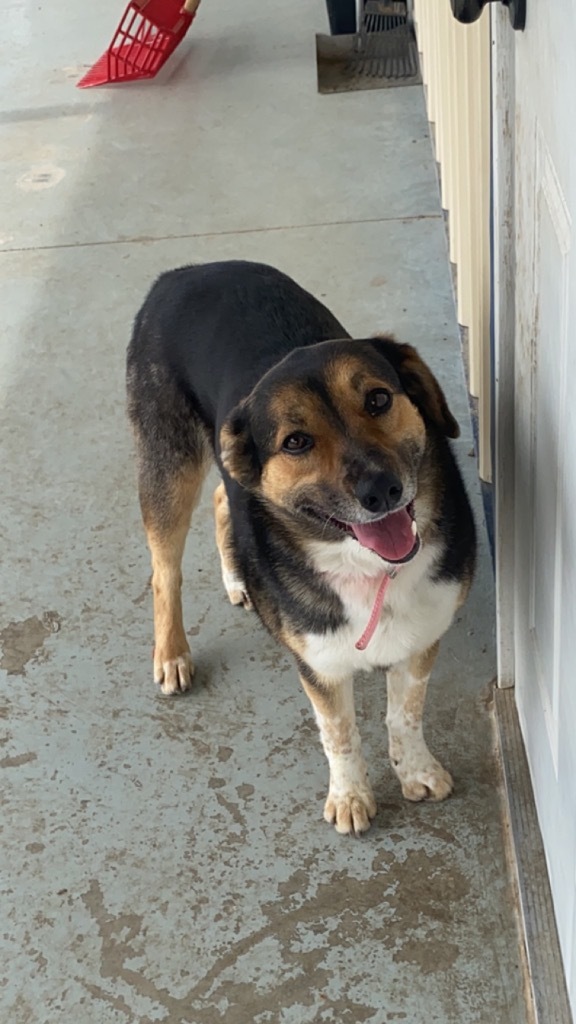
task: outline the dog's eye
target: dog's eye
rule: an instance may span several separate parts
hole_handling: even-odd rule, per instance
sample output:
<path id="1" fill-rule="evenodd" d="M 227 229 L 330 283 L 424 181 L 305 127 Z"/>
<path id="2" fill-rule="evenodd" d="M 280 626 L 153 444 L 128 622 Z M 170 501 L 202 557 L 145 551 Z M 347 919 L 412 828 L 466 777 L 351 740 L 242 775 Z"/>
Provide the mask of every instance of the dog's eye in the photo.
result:
<path id="1" fill-rule="evenodd" d="M 391 404 L 392 400 L 392 396 L 390 392 L 383 388 L 372 389 L 366 396 L 365 401 L 365 410 L 372 416 L 377 416 L 387 411 Z"/>
<path id="2" fill-rule="evenodd" d="M 282 451 L 292 454 L 301 454 L 312 449 L 314 442 L 311 436 L 301 432 L 294 432 L 286 437 L 283 442 L 282 447 Z"/>

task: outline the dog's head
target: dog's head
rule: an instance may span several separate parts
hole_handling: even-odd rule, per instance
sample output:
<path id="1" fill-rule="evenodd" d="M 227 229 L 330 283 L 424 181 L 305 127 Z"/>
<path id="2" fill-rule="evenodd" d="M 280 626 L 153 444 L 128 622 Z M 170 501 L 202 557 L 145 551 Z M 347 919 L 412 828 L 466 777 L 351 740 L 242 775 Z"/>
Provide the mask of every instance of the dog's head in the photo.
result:
<path id="1" fill-rule="evenodd" d="M 384 337 L 367 340 L 330 341 L 295 350 L 265 375 L 245 401 L 232 412 L 220 432 L 221 457 L 224 468 L 241 486 L 260 495 L 265 501 L 294 520 L 307 535 L 340 541 L 344 531 L 391 562 L 408 561 L 419 547 L 412 504 L 417 494 L 419 469 L 429 433 L 457 438 L 459 431 L 437 380 L 413 348 Z"/>

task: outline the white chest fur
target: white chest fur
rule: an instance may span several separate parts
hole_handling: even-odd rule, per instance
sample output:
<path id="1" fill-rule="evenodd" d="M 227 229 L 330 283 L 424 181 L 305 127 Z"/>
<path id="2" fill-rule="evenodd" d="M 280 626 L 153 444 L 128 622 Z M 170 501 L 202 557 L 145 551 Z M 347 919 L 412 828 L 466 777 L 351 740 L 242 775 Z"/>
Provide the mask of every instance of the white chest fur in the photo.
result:
<path id="1" fill-rule="evenodd" d="M 339 545 L 315 541 L 309 549 L 315 565 L 338 594 L 344 606 L 347 623 L 333 634 L 308 634 L 305 640 L 304 660 L 320 676 L 336 681 L 346 678 L 356 671 L 397 664 L 413 654 L 424 651 L 443 635 L 450 625 L 459 601 L 460 586 L 457 582 L 433 581 L 428 574 L 439 552 L 434 546 L 425 546 L 413 560 L 400 568 L 396 577 L 388 585 L 381 613 L 372 637 L 365 650 L 357 650 L 355 645 L 366 629 L 386 567 L 379 556 L 362 547 L 353 538 L 347 538 Z"/>

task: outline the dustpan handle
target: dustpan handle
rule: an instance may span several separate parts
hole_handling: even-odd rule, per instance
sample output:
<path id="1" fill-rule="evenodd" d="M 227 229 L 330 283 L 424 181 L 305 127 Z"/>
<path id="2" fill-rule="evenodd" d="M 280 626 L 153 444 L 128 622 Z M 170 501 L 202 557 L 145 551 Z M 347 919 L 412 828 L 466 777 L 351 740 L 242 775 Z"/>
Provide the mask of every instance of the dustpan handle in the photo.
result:
<path id="1" fill-rule="evenodd" d="M 182 6 L 182 10 L 191 15 L 194 15 L 200 4 L 200 0 L 184 0 Z"/>

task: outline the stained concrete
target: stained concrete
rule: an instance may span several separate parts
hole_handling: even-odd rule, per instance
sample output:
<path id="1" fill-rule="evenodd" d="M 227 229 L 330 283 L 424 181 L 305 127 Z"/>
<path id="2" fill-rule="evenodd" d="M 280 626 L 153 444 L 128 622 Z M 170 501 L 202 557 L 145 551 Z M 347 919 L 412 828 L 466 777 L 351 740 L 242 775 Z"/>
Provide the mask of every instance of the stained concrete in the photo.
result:
<path id="1" fill-rule="evenodd" d="M 213 541 L 210 486 L 193 525 L 185 562 L 185 616 L 198 667 L 197 682 L 187 698 L 164 700 L 152 686 L 149 566 L 136 502 L 131 444 L 124 416 L 123 361 L 132 318 L 151 279 L 165 268 L 197 260 L 248 257 L 275 263 L 323 298 L 353 333 L 389 329 L 418 346 L 433 365 L 465 430 L 456 447 L 482 521 L 437 184 L 421 92 L 416 88 L 328 97 L 315 95 L 314 32 L 326 29 L 323 3 L 206 0 L 189 37 L 156 82 L 93 92 L 76 92 L 74 82 L 105 47 L 120 15 L 115 0 L 91 6 L 7 4 L 3 45 L 10 53 L 0 70 L 1 171 L 0 260 L 3 329 L 0 347 L 0 399 L 2 586 L 0 620 L 0 772 L 2 805 L 0 1018 L 10 1024 L 211 1024 L 345 1022 L 428 1024 L 526 1024 L 514 898 L 508 877 L 489 697 L 494 670 L 492 581 L 484 534 L 479 572 L 470 600 L 442 646 L 426 713 L 429 744 L 456 776 L 455 794 L 443 805 L 407 805 L 386 760 L 384 680 L 378 674 L 358 681 L 357 708 L 380 813 L 363 840 L 342 839 L 321 818 L 328 775 L 310 712 L 290 660 L 246 613 L 226 604 Z"/>

